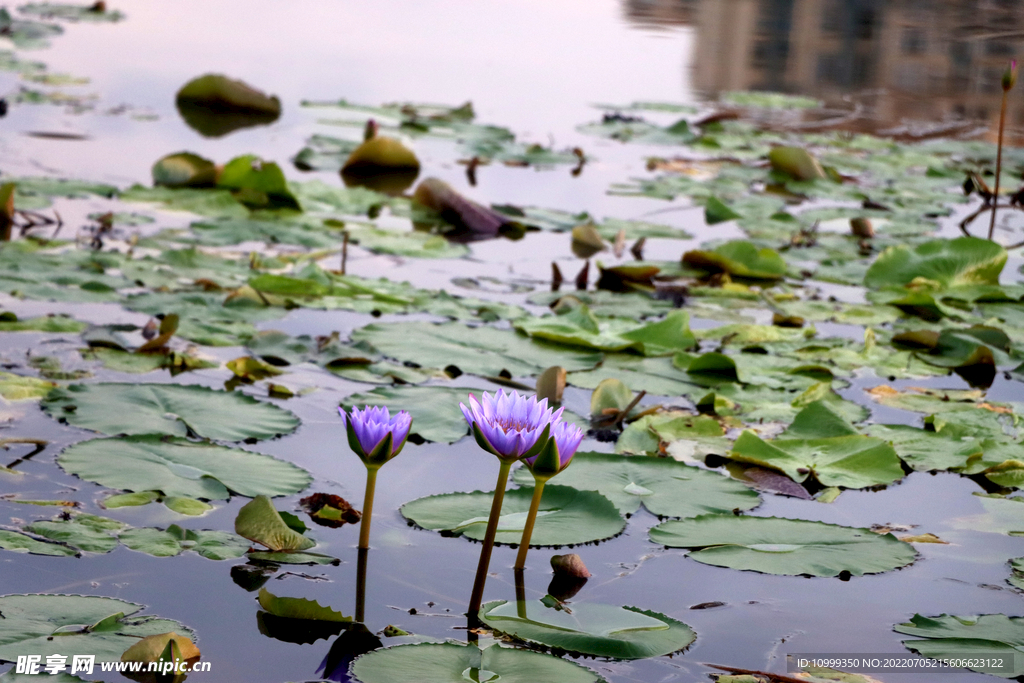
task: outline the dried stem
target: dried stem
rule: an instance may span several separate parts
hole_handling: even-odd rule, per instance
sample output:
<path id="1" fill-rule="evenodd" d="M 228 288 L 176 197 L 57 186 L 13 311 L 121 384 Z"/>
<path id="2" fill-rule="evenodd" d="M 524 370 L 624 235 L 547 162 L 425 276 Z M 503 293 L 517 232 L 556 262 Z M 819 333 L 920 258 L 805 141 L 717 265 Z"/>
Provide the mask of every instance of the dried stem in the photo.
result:
<path id="1" fill-rule="evenodd" d="M 1008 96 L 1008 91 L 1004 89 L 1001 106 L 999 124 L 997 150 L 996 172 L 992 210 L 988 236 L 989 241 L 993 239 L 995 226 L 1000 186 L 1001 166 L 1004 127 Z"/>

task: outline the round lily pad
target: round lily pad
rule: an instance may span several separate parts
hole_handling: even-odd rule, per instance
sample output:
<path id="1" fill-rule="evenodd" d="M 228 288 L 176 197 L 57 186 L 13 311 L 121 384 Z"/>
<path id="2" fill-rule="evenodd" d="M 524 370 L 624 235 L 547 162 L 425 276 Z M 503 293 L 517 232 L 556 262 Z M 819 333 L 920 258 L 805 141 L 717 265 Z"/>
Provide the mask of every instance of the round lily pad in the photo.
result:
<path id="1" fill-rule="evenodd" d="M 926 617 L 916 613 L 910 622 L 894 625 L 894 630 L 899 633 L 921 637 L 921 640 L 903 640 L 904 646 L 926 657 L 940 659 L 972 659 L 979 665 L 969 667 L 973 670 L 1005 678 L 1016 678 L 1024 674 L 1024 664 L 1019 656 L 1024 640 L 1024 617 L 1011 617 L 1001 614 L 993 614 L 966 616 L 941 615 L 936 617 Z M 984 666 L 998 662 L 1006 662 L 1007 666 L 1000 667 Z"/>
<path id="2" fill-rule="evenodd" d="M 463 683 L 470 681 L 512 683 L 536 683 L 540 681 L 557 681 L 561 683 L 597 683 L 605 680 L 586 668 L 553 656 L 494 645 L 482 651 L 476 647 L 451 644 L 421 643 L 374 650 L 356 659 L 351 666 L 351 674 L 362 683 Z"/>
<path id="3" fill-rule="evenodd" d="M 888 571 L 909 565 L 916 559 L 916 552 L 910 544 L 900 541 L 890 534 L 878 535 L 868 530 L 801 520 L 723 515 L 706 515 L 690 519 L 668 521 L 653 528 L 650 533 L 651 540 L 666 546 L 691 549 L 690 557 L 704 564 L 783 575 L 836 576 L 844 572 L 857 576 Z"/>
<path id="4" fill-rule="evenodd" d="M 542 601 L 531 601 L 524 603 L 496 601 L 484 605 L 480 615 L 483 622 L 493 629 L 530 642 L 575 653 L 620 659 L 637 659 L 664 655 L 679 651 L 691 644 L 696 638 L 694 631 L 685 624 L 661 614 L 632 607 L 623 607 L 594 603 L 574 603 L 570 610 L 545 605 Z"/>
<path id="5" fill-rule="evenodd" d="M 173 631 L 194 639 L 192 631 L 176 621 L 149 616 L 136 617 L 131 616 L 143 609 L 142 605 L 111 598 L 70 595 L 8 595 L 0 597 L 0 612 L 4 617 L 0 622 L 0 660 L 15 661 L 19 655 L 52 655 L 55 650 L 66 656 L 80 654 L 95 655 L 97 661 L 118 661 L 122 653 L 141 638 Z M 59 639 L 59 649 L 54 643 Z"/>
<path id="6" fill-rule="evenodd" d="M 612 502 L 597 492 L 579 490 L 565 486 L 549 485 L 544 490 L 531 540 L 531 547 L 569 545 L 603 540 L 621 533 L 626 523 Z M 401 509 L 402 514 L 422 528 L 457 533 L 474 540 L 483 540 L 494 492 L 478 492 L 454 493 L 424 497 L 405 504 Z M 515 545 L 520 543 L 533 492 L 533 489 L 515 489 L 505 494 L 496 537 L 496 543 Z"/>
<path id="7" fill-rule="evenodd" d="M 278 496 L 291 494 L 303 490 L 313 479 L 303 468 L 263 454 L 204 443 L 197 443 L 182 439 L 162 439 L 153 435 L 121 438 L 96 439 L 71 445 L 58 456 L 57 462 L 66 472 L 111 488 L 135 491 L 160 491 L 166 496 L 177 496 L 210 500 L 226 500 L 231 492 L 250 497 L 259 495 Z"/>
<path id="8" fill-rule="evenodd" d="M 105 434 L 194 436 L 225 441 L 268 438 L 293 432 L 300 422 L 291 412 L 237 392 L 216 391 L 205 387 L 156 384 L 136 384 L 104 383 L 71 386 L 52 390 L 41 403 L 43 409 L 53 417 L 78 427 L 94 430 Z"/>
<path id="9" fill-rule="evenodd" d="M 693 517 L 703 514 L 753 509 L 761 503 L 760 498 L 756 492 L 739 482 L 714 472 L 699 469 L 670 459 L 641 457 L 596 453 L 578 453 L 569 467 L 553 480 L 557 485 L 598 492 L 613 502 L 621 514 L 632 514 L 642 505 L 655 515 L 673 517 Z M 526 468 L 519 468 L 514 475 L 514 480 L 521 485 L 533 485 L 533 477 Z"/>

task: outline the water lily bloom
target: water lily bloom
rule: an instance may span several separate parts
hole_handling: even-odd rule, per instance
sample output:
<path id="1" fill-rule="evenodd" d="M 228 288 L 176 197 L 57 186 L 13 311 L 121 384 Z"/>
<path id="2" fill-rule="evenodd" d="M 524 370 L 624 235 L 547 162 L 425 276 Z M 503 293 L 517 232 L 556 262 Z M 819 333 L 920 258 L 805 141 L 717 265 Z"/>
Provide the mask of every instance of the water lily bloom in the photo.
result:
<path id="1" fill-rule="evenodd" d="M 551 478 L 568 467 L 585 434 L 578 426 L 560 420 L 551 428 L 550 437 L 547 443 L 536 456 L 529 457 L 522 459 L 535 478 L 535 486 L 514 569 L 519 570 L 525 569 L 525 561 L 545 484 Z"/>
<path id="2" fill-rule="evenodd" d="M 481 402 L 470 394 L 469 405 L 459 404 L 479 446 L 498 457 L 500 462 L 499 474 L 483 543 L 469 608 L 470 622 L 476 619 L 482 600 L 483 592 L 509 472 L 513 463 L 520 459 L 534 457 L 541 453 L 550 441 L 551 427 L 561 419 L 562 409 L 556 411 L 548 407 L 546 398 L 538 401 L 536 396 L 528 398 L 514 391 L 509 394 L 500 389 L 494 395 L 483 392 Z"/>
<path id="3" fill-rule="evenodd" d="M 363 460 L 367 467 L 379 467 L 398 454 L 404 446 L 410 431 L 412 422 L 411 415 L 405 411 L 399 411 L 393 418 L 387 407 L 367 407 L 361 409 L 353 407 L 350 415 L 339 407 L 339 413 L 345 418 L 349 444 L 353 451 Z"/>
<path id="4" fill-rule="evenodd" d="M 584 434 L 581 428 L 573 424 L 558 420 L 551 429 L 549 441 L 539 454 L 522 459 L 537 481 L 549 479 L 563 470 L 569 465 L 583 438 Z"/>
<path id="5" fill-rule="evenodd" d="M 411 429 L 412 417 L 407 411 L 400 411 L 392 417 L 387 407 L 367 407 L 361 410 L 354 407 L 349 415 L 339 407 L 339 412 L 345 420 L 349 444 L 352 449 L 362 460 L 367 469 L 367 479 L 361 520 L 359 549 L 369 548 L 369 537 L 376 476 L 380 467 L 400 452 L 404 446 Z"/>
<path id="6" fill-rule="evenodd" d="M 559 420 L 563 409 L 553 410 L 547 406 L 547 399 L 537 400 L 536 396 L 527 398 L 514 391 L 509 394 L 500 389 L 493 396 L 484 391 L 480 402 L 470 393 L 469 407 L 460 403 L 463 414 L 471 426 L 477 442 L 483 449 L 510 463 L 522 458 L 536 455 L 547 442 L 551 424 Z"/>

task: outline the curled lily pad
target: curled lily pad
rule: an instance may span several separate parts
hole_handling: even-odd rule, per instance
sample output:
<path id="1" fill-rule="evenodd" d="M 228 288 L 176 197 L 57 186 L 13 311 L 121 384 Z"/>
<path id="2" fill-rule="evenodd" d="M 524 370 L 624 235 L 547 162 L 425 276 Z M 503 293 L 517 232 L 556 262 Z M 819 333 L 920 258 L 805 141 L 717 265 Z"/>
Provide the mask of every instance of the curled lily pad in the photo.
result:
<path id="1" fill-rule="evenodd" d="M 205 137 L 219 137 L 240 128 L 257 125 L 265 125 L 274 121 L 281 115 L 281 101 L 276 97 L 271 97 L 247 84 L 220 74 L 207 74 L 187 82 L 177 93 L 176 104 L 179 112 L 188 125 Z"/>
<path id="2" fill-rule="evenodd" d="M 263 545 L 275 552 L 289 552 L 306 550 L 316 545 L 315 541 L 306 537 L 289 526 L 272 504 L 267 496 L 259 495 L 240 509 L 235 521 L 235 531 L 238 535 Z"/>
<path id="3" fill-rule="evenodd" d="M 661 614 L 632 607 L 623 607 L 594 603 L 574 603 L 570 610 L 549 606 L 543 601 L 510 602 L 498 601 L 484 604 L 479 618 L 490 628 L 529 642 L 574 653 L 619 659 L 637 659 L 661 656 L 682 650 L 695 640 L 696 634 L 687 625 Z"/>
<path id="4" fill-rule="evenodd" d="M 603 683 L 603 678 L 586 668 L 556 657 L 497 645 L 481 650 L 474 645 L 419 643 L 374 650 L 356 659 L 351 666 L 351 674 L 362 683 L 394 683 L 398 682 L 437 683 L 450 683 L 464 681 L 515 683 L 536 683 L 540 681 L 558 681 L 562 683 Z"/>
<path id="5" fill-rule="evenodd" d="M 612 502 L 595 491 L 583 491 L 568 487 L 551 484 L 544 489 L 536 522 L 531 539 L 531 546 L 557 546 L 598 541 L 616 536 L 625 528 L 625 522 Z M 492 492 L 453 493 L 424 497 L 405 504 L 401 509 L 403 516 L 425 529 L 457 533 L 474 540 L 483 539 L 493 496 Z M 517 489 L 506 492 L 496 536 L 496 543 L 518 545 L 521 540 L 533 489 Z"/>
<path id="6" fill-rule="evenodd" d="M 195 436 L 226 441 L 239 441 L 252 438 L 268 438 L 293 432 L 300 422 L 291 412 L 236 392 L 215 391 L 204 387 L 160 384 L 132 384 L 102 383 L 98 384 L 79 384 L 52 390 L 42 402 L 42 408 L 54 418 L 82 428 L 107 434 Z"/>
<path id="7" fill-rule="evenodd" d="M 705 564 L 772 574 L 834 577 L 844 573 L 856 576 L 889 571 L 909 565 L 917 558 L 914 548 L 889 534 L 880 536 L 868 530 L 800 520 L 737 516 L 728 514 L 702 516 L 690 519 L 667 521 L 653 528 L 650 533 L 651 540 L 671 547 L 690 548 L 689 557 Z"/>
<path id="8" fill-rule="evenodd" d="M 750 431 L 745 431 L 736 441 L 729 455 L 734 460 L 781 471 L 798 483 L 812 476 L 823 485 L 856 488 L 888 484 L 902 478 L 904 474 L 896 451 L 883 440 L 862 435 L 824 401 L 816 401 L 799 411 L 791 426 L 776 439 L 767 442 Z"/>
<path id="9" fill-rule="evenodd" d="M 717 473 L 692 467 L 670 459 L 640 457 L 595 453 L 578 453 L 573 459 L 571 466 L 559 474 L 554 483 L 579 489 L 597 491 L 613 502 L 622 514 L 635 513 L 642 504 L 653 514 L 672 517 L 693 517 L 703 514 L 753 509 L 761 503 L 757 493 L 740 483 Z M 531 484 L 533 479 L 523 467 L 514 473 L 514 480 L 521 485 Z"/>

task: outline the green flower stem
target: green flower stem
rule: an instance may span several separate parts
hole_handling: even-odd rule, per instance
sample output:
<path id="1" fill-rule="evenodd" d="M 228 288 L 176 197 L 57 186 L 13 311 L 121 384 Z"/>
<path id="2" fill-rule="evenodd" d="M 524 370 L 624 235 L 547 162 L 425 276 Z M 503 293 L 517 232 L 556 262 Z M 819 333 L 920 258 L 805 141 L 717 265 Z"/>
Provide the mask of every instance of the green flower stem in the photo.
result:
<path id="1" fill-rule="evenodd" d="M 369 549 L 369 544 L 370 530 L 375 484 L 378 468 L 376 467 L 367 467 L 367 477 L 360 530 L 360 535 L 358 548 L 363 549 Z"/>
<path id="2" fill-rule="evenodd" d="M 534 491 L 527 519 L 525 525 L 515 564 L 513 569 L 521 571 L 525 568 L 525 562 L 531 538 L 546 480 L 536 479 L 535 484 Z"/>
<path id="3" fill-rule="evenodd" d="M 1004 89 L 1002 99 L 999 123 L 997 151 L 996 171 L 994 192 L 991 217 L 988 235 L 989 240 L 993 240 L 999 196 L 1001 169 L 1001 162 L 1003 141 L 1004 125 L 1007 106 L 1008 91 Z"/>
<path id="4" fill-rule="evenodd" d="M 518 616 L 523 619 L 527 619 L 525 586 L 524 575 L 524 571 L 520 569 L 515 569 L 514 572 L 517 609 Z"/>
<path id="5" fill-rule="evenodd" d="M 490 560 L 508 478 L 512 463 L 500 459 L 500 468 L 491 510 L 486 530 L 468 611 L 470 622 L 476 620 L 481 604 Z"/>
<path id="6" fill-rule="evenodd" d="M 360 623 L 364 623 L 365 603 L 365 597 L 366 575 L 368 555 L 368 549 L 364 548 L 358 549 L 357 574 L 356 612 L 355 621 Z"/>

